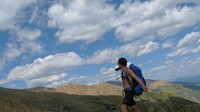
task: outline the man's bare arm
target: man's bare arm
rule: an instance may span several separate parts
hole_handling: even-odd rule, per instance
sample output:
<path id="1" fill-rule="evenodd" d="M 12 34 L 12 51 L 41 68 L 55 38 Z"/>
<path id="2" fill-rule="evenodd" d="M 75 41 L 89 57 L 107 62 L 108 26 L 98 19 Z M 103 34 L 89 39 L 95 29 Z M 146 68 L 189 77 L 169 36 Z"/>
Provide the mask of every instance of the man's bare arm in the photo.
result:
<path id="1" fill-rule="evenodd" d="M 144 84 L 137 76 L 130 68 L 128 71 L 128 73 L 140 84 L 141 84 L 144 91 L 148 91 L 146 90 L 148 89 Z"/>

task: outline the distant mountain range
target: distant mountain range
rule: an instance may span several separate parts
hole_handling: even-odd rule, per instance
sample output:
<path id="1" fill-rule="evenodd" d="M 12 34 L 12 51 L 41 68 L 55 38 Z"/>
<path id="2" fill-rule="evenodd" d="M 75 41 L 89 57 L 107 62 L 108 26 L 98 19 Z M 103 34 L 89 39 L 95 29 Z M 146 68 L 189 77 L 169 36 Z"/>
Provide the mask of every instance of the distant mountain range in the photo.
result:
<path id="1" fill-rule="evenodd" d="M 37 87 L 35 88 L 21 90 L 15 89 L 10 89 L 0 88 L 0 106 L 1 112 L 87 112 L 120 112 L 120 105 L 123 99 L 122 95 L 122 91 L 121 82 L 117 81 L 110 81 L 94 85 L 85 85 L 69 84 L 56 88 Z M 180 83 L 171 83 L 163 81 L 147 80 L 147 83 L 149 88 L 149 92 L 145 93 L 136 99 L 138 105 L 142 110 L 142 112 L 200 112 L 200 90 L 196 89 L 188 88 L 186 83 L 182 84 Z M 196 83 L 194 84 L 199 88 L 200 84 Z"/>
<path id="2" fill-rule="evenodd" d="M 193 82 L 197 83 L 200 82 L 200 75 L 196 75 L 196 76 L 182 77 L 179 77 L 172 81 L 175 82 Z"/>
<path id="3" fill-rule="evenodd" d="M 122 87 L 118 86 L 103 82 L 104 83 L 101 83 L 97 85 L 84 85 L 68 84 L 54 89 L 58 92 L 66 93 L 68 94 L 83 95 L 91 95 L 95 96 L 104 95 L 119 95 L 117 96 L 121 95 L 122 89 Z"/>
<path id="4" fill-rule="evenodd" d="M 120 81 L 107 81 L 109 82 L 105 82 L 95 85 L 83 85 L 71 84 L 67 84 L 63 86 L 55 88 L 35 87 L 37 88 L 28 89 L 29 91 L 38 92 L 51 92 L 55 93 L 56 92 L 69 94 L 80 95 L 85 95 L 98 96 L 102 95 L 105 96 L 112 95 L 116 95 L 121 96 L 123 88 L 122 87 L 122 82 Z M 198 83 L 173 83 L 162 81 L 150 80 L 146 80 L 148 88 L 149 91 L 147 94 L 146 92 L 147 96 L 149 92 L 155 92 L 159 92 L 166 93 L 173 95 L 173 96 L 182 98 L 195 102 L 200 103 L 200 92 L 199 87 L 200 89 L 200 83 L 198 86 Z M 150 95 L 149 98 L 151 97 Z"/>
<path id="5" fill-rule="evenodd" d="M 199 103 L 200 103 L 200 83 L 190 82 L 170 82 L 162 81 L 150 80 L 146 80 L 148 88 L 149 88 L 149 92 L 156 91 L 166 93 L 172 94 L 172 95 L 176 96 L 192 101 Z M 108 81 L 108 83 L 113 84 L 118 86 L 121 85 L 122 82 L 118 81 Z"/>
<path id="6" fill-rule="evenodd" d="M 108 81 L 106 82 L 114 85 L 121 86 L 122 86 L 122 82 L 120 81 L 112 80 L 114 81 Z M 153 83 L 154 82 L 158 81 L 156 80 L 146 79 L 146 82 L 147 86 Z"/>

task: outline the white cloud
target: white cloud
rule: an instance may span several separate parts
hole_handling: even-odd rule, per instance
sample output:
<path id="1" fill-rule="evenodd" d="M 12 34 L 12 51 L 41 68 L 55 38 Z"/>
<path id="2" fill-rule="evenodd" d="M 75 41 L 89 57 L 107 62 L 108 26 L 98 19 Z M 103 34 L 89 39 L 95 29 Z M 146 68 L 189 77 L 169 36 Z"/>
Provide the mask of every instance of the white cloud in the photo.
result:
<path id="1" fill-rule="evenodd" d="M 194 59 L 185 58 L 178 61 L 166 61 L 164 65 L 155 67 L 149 70 L 145 71 L 144 72 L 146 78 L 154 79 L 159 80 L 165 80 L 172 81 L 180 77 L 190 77 L 199 75 L 200 71 L 199 67 L 200 65 L 200 58 Z"/>
<path id="2" fill-rule="evenodd" d="M 64 74 L 63 76 L 63 73 L 69 70 L 77 67 L 83 64 L 84 62 L 82 58 L 80 56 L 73 52 L 69 52 L 67 53 L 63 53 L 52 55 L 50 55 L 44 58 L 39 58 L 35 60 L 32 64 L 28 64 L 23 66 L 18 66 L 11 70 L 8 74 L 6 79 L 2 79 L 0 82 L 0 84 L 3 84 L 11 82 L 11 81 L 20 80 L 26 81 L 27 83 L 31 83 L 27 85 L 33 85 L 38 81 L 44 80 L 44 77 L 49 78 L 62 77 L 66 75 Z M 49 79 L 48 79 L 45 81 L 53 81 Z"/>
<path id="3" fill-rule="evenodd" d="M 82 76 L 74 76 L 70 78 L 69 78 L 62 80 L 64 79 L 56 81 L 55 81 L 47 85 L 47 87 L 56 87 L 71 83 L 76 84 L 87 84 L 87 81 L 86 80 L 90 77 Z"/>
<path id="4" fill-rule="evenodd" d="M 25 50 L 23 51 L 31 50 L 31 52 L 36 53 L 40 53 L 42 51 L 42 47 L 37 41 L 37 40 L 41 35 L 42 31 L 41 33 L 41 30 L 37 29 L 33 30 L 24 29 L 19 31 L 18 31 L 16 35 L 17 35 L 18 39 L 16 40 L 20 43 L 21 49 Z"/>
<path id="5" fill-rule="evenodd" d="M 120 56 L 122 52 L 120 51 L 116 48 L 117 49 L 113 48 L 108 48 L 106 49 L 100 50 L 94 53 L 87 61 L 89 63 L 93 63 L 97 64 L 105 62 L 112 62 L 116 61 L 119 56 Z"/>
<path id="6" fill-rule="evenodd" d="M 41 35 L 42 31 L 37 29 L 33 30 L 23 29 L 18 29 L 18 28 L 13 31 L 13 35 L 12 39 L 15 41 L 8 42 L 6 45 L 5 51 L 2 53 L 2 57 L 0 59 L 1 59 L 0 70 L 2 70 L 6 64 L 7 63 L 15 59 L 15 58 L 20 56 L 25 53 L 30 53 L 34 54 L 37 53 L 41 53 L 43 49 L 43 48 L 39 42 L 37 42 L 37 40 Z"/>
<path id="7" fill-rule="evenodd" d="M 125 41 L 129 41 L 134 40 L 141 37 L 153 34 L 155 34 L 162 38 L 165 37 L 173 35 L 185 28 L 196 25 L 200 20 L 200 6 L 198 5 L 199 1 L 177 0 L 176 1 L 172 0 L 154 0 L 150 1 L 144 1 L 146 2 L 136 1 L 132 2 L 130 1 L 126 1 L 122 4 L 120 6 L 118 10 L 121 12 L 118 19 L 112 24 L 116 27 L 117 27 L 116 32 L 117 38 L 120 40 Z M 197 4 L 197 6 L 192 6 L 188 7 L 186 6 L 180 7 L 179 3 L 180 4 L 185 3 L 189 3 L 187 2 Z"/>
<path id="8" fill-rule="evenodd" d="M 13 43 L 9 43 L 6 45 L 6 49 L 4 50 L 6 50 L 3 55 L 3 60 L 4 58 L 6 62 L 7 61 L 14 59 L 16 57 L 20 56 L 22 51 L 19 49 L 17 44 Z"/>
<path id="9" fill-rule="evenodd" d="M 104 75 L 111 75 L 115 74 L 115 72 L 114 68 L 102 68 L 100 71 L 101 74 Z"/>
<path id="10" fill-rule="evenodd" d="M 111 80 L 117 80 L 115 79 L 119 76 L 115 75 L 116 72 L 115 72 L 114 68 L 102 68 L 100 71 L 100 73 L 96 75 L 90 76 L 84 75 L 78 76 L 80 75 L 75 75 L 70 78 L 67 78 L 63 80 L 63 79 L 56 81 L 55 81 L 50 84 L 46 86 L 49 87 L 55 87 L 62 86 L 62 85 L 71 83 L 76 84 L 85 84 L 90 85 L 97 84 L 103 82 L 105 82 Z"/>
<path id="11" fill-rule="evenodd" d="M 180 0 L 175 1 L 173 0 L 155 0 L 142 2 L 138 1 L 127 0 L 122 3 L 119 8 L 114 8 L 114 6 L 106 2 L 106 0 L 95 0 L 91 1 L 85 0 L 76 0 L 72 1 L 69 1 L 65 4 L 55 4 L 49 8 L 48 13 L 49 20 L 47 25 L 52 28 L 57 28 L 60 30 L 55 34 L 58 38 L 61 43 L 71 43 L 79 41 L 93 42 L 101 38 L 103 34 L 110 30 L 114 30 L 116 35 L 119 40 L 127 42 L 146 36 L 152 35 L 156 35 L 161 38 L 165 38 L 173 35 L 181 31 L 182 29 L 197 25 L 200 20 L 200 2 L 197 0 L 196 1 Z M 193 3 L 194 5 L 190 6 L 182 5 L 185 3 Z"/>
<path id="12" fill-rule="evenodd" d="M 106 0 L 91 0 L 93 1 L 85 0 L 72 0 L 74 1 L 69 1 L 68 0 L 67 5 L 59 4 L 55 4 L 51 7 L 49 8 L 48 13 L 49 19 L 48 26 L 51 27 L 55 27 L 59 29 L 59 31 L 55 34 L 58 38 L 61 43 L 71 43 L 82 40 L 88 42 L 92 42 L 102 37 L 103 34 L 111 28 L 110 23 L 111 23 L 115 13 L 114 12 L 114 6 L 112 6 L 106 3 Z"/>
<path id="13" fill-rule="evenodd" d="M 40 13 L 43 13 L 41 12 L 40 12 L 38 7 L 34 7 L 32 11 L 32 14 L 28 22 L 30 24 L 37 21 L 34 21 L 38 18 L 37 15 L 38 17 Z"/>
<path id="14" fill-rule="evenodd" d="M 177 47 L 179 48 L 184 46 L 188 46 L 189 44 L 189 46 L 194 44 L 198 42 L 199 40 L 200 42 L 200 32 L 193 32 L 189 34 L 188 34 L 183 38 L 179 41 Z"/>
<path id="15" fill-rule="evenodd" d="M 177 43 L 175 51 L 172 52 L 167 54 L 167 57 L 172 57 L 176 56 L 183 55 L 190 53 L 196 53 L 200 52 L 200 42 L 199 44 L 200 38 L 200 32 L 193 32 L 188 34 L 184 37 Z"/>
<path id="16" fill-rule="evenodd" d="M 190 52 L 190 51 L 191 50 L 186 47 L 182 47 L 184 48 L 180 48 L 173 52 L 167 54 L 167 57 L 172 57 L 180 55 L 184 55 Z"/>
<path id="17" fill-rule="evenodd" d="M 112 68 L 103 68 L 101 69 L 99 74 L 98 74 L 94 77 L 88 81 L 88 85 L 95 84 L 108 81 L 112 80 L 116 80 L 117 76 L 118 77 L 115 73 L 116 73 L 114 69 L 114 67 Z"/>
<path id="18" fill-rule="evenodd" d="M 149 42 L 145 45 L 144 44 L 144 48 L 140 51 L 138 52 L 138 56 L 141 56 L 152 52 L 157 50 L 159 48 L 159 44 L 156 42 L 151 41 Z"/>
<path id="19" fill-rule="evenodd" d="M 37 0 L 13 0 L 15 1 L 11 0 L 1 0 L 0 3 L 0 30 L 4 30 L 10 28 L 11 28 L 17 24 L 16 21 L 16 19 L 15 19 L 17 15 L 18 12 L 27 6 L 28 6 L 36 1 Z"/>
<path id="20" fill-rule="evenodd" d="M 28 88 L 29 87 L 39 86 L 51 83 L 57 81 L 62 80 L 68 75 L 66 73 L 62 73 L 60 74 L 52 75 L 50 76 L 37 78 L 29 80 L 26 82 L 28 84 Z"/>
<path id="21" fill-rule="evenodd" d="M 159 49 L 159 44 L 156 42 L 151 41 L 151 39 L 139 39 L 141 40 L 134 41 L 125 45 L 119 47 L 103 49 L 96 52 L 86 61 L 89 63 L 93 63 L 97 64 L 105 62 L 116 62 L 119 57 L 125 57 L 127 56 L 134 57 L 138 56 L 137 57 L 145 55 L 153 52 Z"/>
<path id="22" fill-rule="evenodd" d="M 162 49 L 171 48 L 175 46 L 175 42 L 171 40 L 166 40 L 162 45 Z"/>
<path id="23" fill-rule="evenodd" d="M 175 44 L 171 41 L 166 40 L 166 37 L 176 34 L 183 29 L 197 25 L 200 21 L 200 0 L 195 0 L 191 1 L 185 0 L 152 0 L 143 2 L 137 1 L 125 0 L 118 9 L 113 4 L 108 4 L 106 0 L 68 0 L 70 1 L 60 2 L 54 1 L 56 3 L 50 7 L 43 7 L 41 12 L 39 5 L 34 8 L 30 18 L 27 18 L 30 25 L 36 22 L 40 23 L 41 18 L 48 16 L 48 28 L 57 28 L 58 30 L 55 35 L 61 43 L 73 43 L 78 41 L 93 42 L 101 38 L 107 32 L 111 30 L 115 32 L 117 39 L 129 43 L 125 43 L 121 46 L 117 46 L 99 50 L 94 53 L 91 57 L 87 58 L 85 63 L 80 56 L 75 53 L 63 53 L 54 55 L 50 55 L 44 58 L 38 58 L 33 63 L 22 66 L 17 66 L 9 72 L 7 78 L 0 81 L 1 84 L 16 80 L 22 80 L 26 82 L 28 86 L 45 85 L 52 87 L 71 82 L 72 83 L 79 83 L 81 79 L 85 81 L 80 83 L 97 83 L 108 79 L 112 79 L 114 75 L 112 68 L 107 68 L 101 69 L 99 74 L 95 75 L 95 77 L 79 76 L 66 77 L 67 71 L 72 68 L 75 68 L 84 64 L 97 64 L 107 62 L 116 62 L 118 58 L 122 56 L 133 57 L 138 57 L 146 55 L 155 51 L 161 47 L 155 38 L 151 39 L 145 37 L 150 35 L 154 35 L 154 37 L 164 38 L 164 43 L 162 44 L 162 48 L 172 48 Z M 12 40 L 6 46 L 5 51 L 0 59 L 0 71 L 4 66 L 4 65 L 18 57 L 28 53 L 41 53 L 43 50 L 43 45 L 37 40 L 42 34 L 41 30 L 37 29 L 34 30 L 17 28 L 16 26 L 21 26 L 16 17 L 19 12 L 36 1 L 37 0 L 2 0 L 0 3 L 0 31 L 7 29 L 12 27 L 13 33 L 13 37 L 8 40 Z M 174 51 L 166 55 L 169 57 L 191 53 L 200 53 L 200 45 L 199 32 L 194 32 L 187 35 L 179 41 Z M 175 66 L 175 62 L 168 61 L 164 66 L 155 68 L 155 70 L 165 70 L 170 64 Z M 194 3 L 195 5 L 186 6 L 182 4 L 190 2 Z M 47 15 L 44 14 L 45 8 L 48 8 Z M 68 63 L 66 63 L 62 60 L 67 60 Z M 42 17 L 38 16 L 42 13 Z M 46 20 L 46 17 L 42 22 Z M 45 5 L 47 4 L 43 1 Z"/>

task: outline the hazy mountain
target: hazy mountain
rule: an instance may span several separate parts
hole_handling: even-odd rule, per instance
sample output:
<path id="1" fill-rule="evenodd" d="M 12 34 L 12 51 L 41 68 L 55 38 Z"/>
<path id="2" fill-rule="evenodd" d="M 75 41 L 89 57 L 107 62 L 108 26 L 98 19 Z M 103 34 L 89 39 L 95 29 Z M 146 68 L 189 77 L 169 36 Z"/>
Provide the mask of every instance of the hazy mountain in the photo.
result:
<path id="1" fill-rule="evenodd" d="M 8 89 L 0 88 L 0 106 L 1 112 L 87 112 L 120 112 L 120 105 L 123 99 L 122 95 L 122 91 L 121 82 L 117 81 L 110 81 L 106 83 L 102 83 L 95 85 L 86 85 L 68 84 L 57 88 L 53 88 L 39 87 L 23 90 L 12 89 Z M 142 110 L 144 112 L 200 112 L 200 91 L 188 88 L 182 84 L 178 83 L 172 83 L 163 81 L 147 80 L 148 86 L 149 88 L 149 92 L 145 93 L 136 99 L 138 105 Z"/>
<path id="2" fill-rule="evenodd" d="M 184 77 L 180 77 L 176 78 L 173 82 L 200 82 L 200 75 L 198 75 L 196 76 Z"/>
<path id="3" fill-rule="evenodd" d="M 29 89 L 28 90 L 36 92 L 58 92 L 70 94 L 81 95 L 91 95 L 95 96 L 100 95 L 122 95 L 122 90 L 123 90 L 122 86 L 122 82 L 120 81 L 107 81 L 109 82 L 105 82 L 95 85 L 86 85 L 70 84 L 66 84 L 66 85 L 55 88 L 38 87 Z M 146 81 L 148 85 L 156 81 L 154 80 L 148 80 Z"/>
<path id="4" fill-rule="evenodd" d="M 197 89 L 200 88 L 200 83 L 194 83 L 188 82 L 182 83 L 184 82 L 180 83 L 174 83 L 163 81 L 147 80 L 146 80 L 148 88 L 149 88 L 149 92 L 154 92 L 152 91 L 157 92 L 168 93 L 174 96 L 180 97 L 194 102 L 200 103 L 200 90 Z M 114 81 L 109 81 L 108 83 L 116 85 L 122 84 L 121 83 L 119 80 L 118 82 Z"/>
<path id="5" fill-rule="evenodd" d="M 113 80 L 115 81 L 107 81 L 107 83 L 118 86 L 122 86 L 122 82 L 121 81 L 117 81 Z"/>
<path id="6" fill-rule="evenodd" d="M 112 80 L 114 81 L 107 81 L 107 83 L 119 86 L 122 86 L 122 82 L 120 81 Z M 154 82 L 158 81 L 156 80 L 146 79 L 146 82 L 147 86 Z"/>
<path id="7" fill-rule="evenodd" d="M 200 90 L 200 82 L 175 82 L 176 84 L 180 84 L 187 88 L 189 88 L 195 90 Z"/>
<path id="8" fill-rule="evenodd" d="M 123 83 L 119 81 L 110 81 L 106 83 L 102 83 L 95 85 L 83 85 L 71 84 L 67 84 L 63 86 L 56 88 L 49 88 L 39 87 L 30 89 L 30 91 L 39 92 L 58 92 L 70 94 L 79 95 L 90 95 L 94 96 L 105 95 L 103 96 L 112 95 L 116 95 L 120 96 L 122 95 L 122 91 L 123 89 L 121 85 Z M 163 81 L 147 80 L 148 91 L 151 92 L 159 92 L 171 94 L 173 96 L 182 98 L 195 102 L 200 103 L 200 90 L 198 90 L 186 87 L 186 84 L 187 84 L 190 86 L 194 83 L 189 83 L 185 83 L 185 85 L 178 83 L 172 83 Z M 193 86 L 195 86 L 194 84 Z"/>
<path id="9" fill-rule="evenodd" d="M 64 93 L 60 93 L 54 92 L 56 93 L 48 92 L 35 92 L 28 90 L 20 90 L 8 89 L 0 88 L 0 106 L 1 112 L 120 112 L 120 107 L 123 97 L 121 96 L 99 96 L 71 95 Z M 176 97 L 168 93 L 164 93 L 159 91 L 154 91 L 143 94 L 141 97 L 137 98 L 137 103 L 139 107 L 140 107 L 142 112 L 199 112 L 200 108 L 200 104 L 189 101 L 179 97 Z"/>
<path id="10" fill-rule="evenodd" d="M 101 84 L 93 85 L 84 85 L 68 84 L 54 89 L 58 92 L 66 93 L 70 94 L 83 95 L 96 95 L 94 96 L 99 95 L 121 95 L 122 89 L 122 87 L 114 85 L 107 83 L 99 83 Z"/>
<path id="11" fill-rule="evenodd" d="M 28 89 L 26 90 L 32 91 L 37 93 L 38 92 L 54 92 L 52 93 L 57 92 L 55 88 L 50 88 L 44 87 L 40 86 L 42 87 L 37 87 Z"/>

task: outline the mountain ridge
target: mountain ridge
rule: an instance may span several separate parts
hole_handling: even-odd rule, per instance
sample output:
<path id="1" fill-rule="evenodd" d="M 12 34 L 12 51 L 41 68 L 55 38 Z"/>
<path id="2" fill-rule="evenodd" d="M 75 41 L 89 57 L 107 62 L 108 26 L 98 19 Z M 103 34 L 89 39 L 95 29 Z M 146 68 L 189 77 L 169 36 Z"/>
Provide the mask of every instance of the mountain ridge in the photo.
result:
<path id="1" fill-rule="evenodd" d="M 0 88 L 0 108 L 2 112 L 87 112 L 119 112 L 120 110 L 120 106 L 123 99 L 123 97 L 121 96 L 102 96 L 80 95 L 75 95 L 63 93 L 55 92 L 36 92 L 28 90 L 10 89 Z M 168 93 L 164 93 L 161 91 L 151 91 L 153 92 L 144 93 L 140 98 L 139 96 L 136 100 L 138 107 L 140 107 L 142 112 L 185 112 L 183 111 L 192 112 L 199 112 L 200 108 L 200 104 L 178 97 Z M 127 112 L 131 112 L 130 110 Z M 103 86 L 105 86 L 104 83 Z M 102 85 L 101 83 L 100 86 Z"/>
<path id="2" fill-rule="evenodd" d="M 91 85 L 86 85 L 72 84 L 68 84 L 55 88 L 44 88 L 46 87 L 40 88 L 36 88 L 28 89 L 28 91 L 32 91 L 37 93 L 40 92 L 60 93 L 79 95 L 101 96 L 109 96 L 111 95 L 122 96 L 122 90 L 123 90 L 122 86 L 118 86 L 123 82 L 117 81 L 119 82 L 115 81 L 114 83 L 112 82 L 104 82 L 99 84 Z M 148 99 L 148 94 L 150 94 L 152 92 L 158 92 L 159 94 L 163 93 L 168 93 L 172 95 L 173 96 L 183 98 L 190 101 L 200 103 L 200 90 L 196 90 L 194 89 L 188 88 L 181 84 L 179 84 L 163 81 L 148 81 L 147 79 L 148 92 L 143 95 L 144 97 L 146 94 L 146 99 Z M 156 98 L 155 96 L 154 100 Z M 150 96 L 151 98 L 151 95 Z"/>

